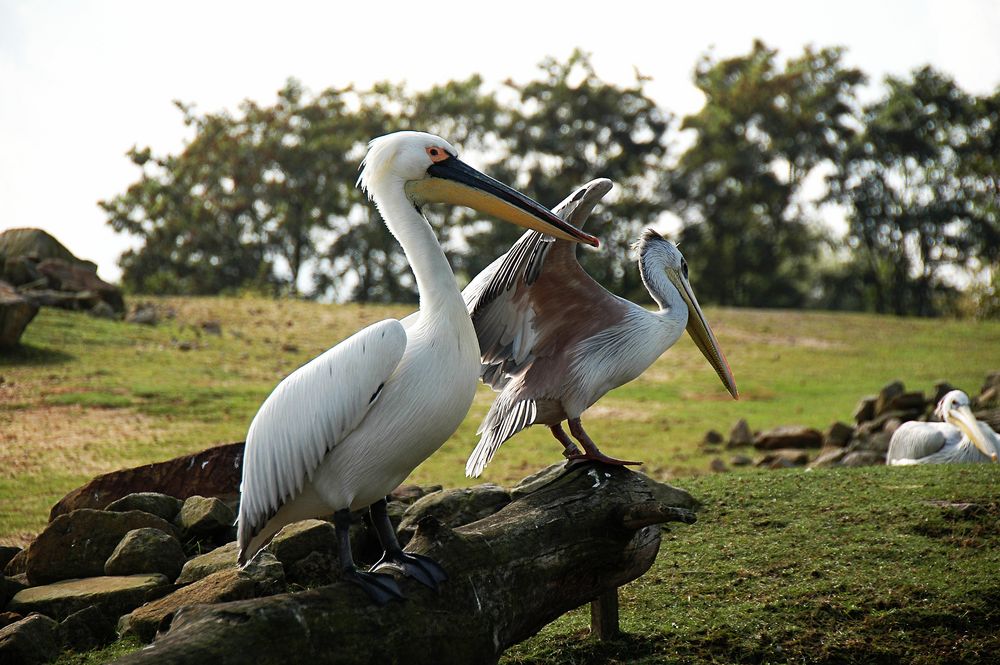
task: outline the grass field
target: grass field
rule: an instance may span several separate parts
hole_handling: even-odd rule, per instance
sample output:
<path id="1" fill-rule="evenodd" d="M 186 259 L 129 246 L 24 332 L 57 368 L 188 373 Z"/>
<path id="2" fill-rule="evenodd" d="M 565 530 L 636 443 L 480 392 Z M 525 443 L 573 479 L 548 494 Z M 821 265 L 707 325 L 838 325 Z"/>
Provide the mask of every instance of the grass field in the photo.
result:
<path id="1" fill-rule="evenodd" d="M 24 543 L 43 526 L 50 506 L 66 492 L 99 473 L 169 457 L 242 438 L 260 402 L 283 376 L 362 326 L 386 317 L 406 315 L 408 307 L 342 306 L 249 298 L 154 299 L 161 311 L 175 314 L 154 327 L 98 319 L 45 307 L 23 336 L 22 347 L 0 358 L 0 542 Z M 707 314 L 729 359 L 741 391 L 741 399 L 733 402 L 687 335 L 639 379 L 609 394 L 583 417 L 592 435 L 612 456 L 645 460 L 644 472 L 664 480 L 707 472 L 709 456 L 697 446 L 708 428 L 726 431 L 741 416 L 755 429 L 794 423 L 824 428 L 836 419 L 848 419 L 859 397 L 896 378 L 925 391 L 939 378 L 976 392 L 987 370 L 1000 368 L 1000 323 L 890 318 L 864 315 L 708 309 Z M 472 410 L 457 433 L 412 475 L 413 482 L 459 486 L 471 484 L 464 476 L 464 460 L 476 441 L 475 430 L 493 394 L 482 387 Z M 511 483 L 543 465 L 559 460 L 560 447 L 543 428 L 534 428 L 507 442 L 479 482 Z M 204 332 L 204 322 L 218 322 L 221 335 Z"/>
<path id="2" fill-rule="evenodd" d="M 645 472 L 688 489 L 706 504 L 696 525 L 672 527 L 650 572 L 621 590 L 623 639 L 600 644 L 586 639 L 589 616 L 584 608 L 566 615 L 504 656 L 506 664 L 722 662 L 988 662 L 1000 647 L 996 626 L 1000 615 L 1000 470 L 994 466 L 763 471 L 709 474 L 709 455 L 698 445 L 707 429 L 727 430 L 741 416 L 755 428 L 794 423 L 823 428 L 836 419 L 848 419 L 859 397 L 896 378 L 925 391 L 939 378 L 975 393 L 988 370 L 1000 369 L 1000 324 L 781 311 L 711 310 L 706 311 L 736 375 L 743 399 L 733 402 L 687 336 L 640 379 L 608 395 L 584 417 L 593 436 L 612 455 L 646 460 Z M 43 526 L 50 506 L 67 491 L 102 472 L 242 439 L 255 410 L 276 382 L 299 365 L 368 322 L 408 313 L 405 307 L 333 306 L 291 301 L 184 298 L 153 301 L 174 316 L 151 328 L 45 308 L 25 334 L 21 348 L 0 358 L 0 542 L 23 544 Z M 458 433 L 412 475 L 413 482 L 465 486 L 464 461 L 491 396 L 484 388 Z M 507 443 L 482 480 L 507 484 L 559 458 L 559 445 L 537 428 Z M 107 651 L 85 657 L 65 657 L 60 663 L 101 663 L 137 645 L 119 643 Z M 206 333 L 204 322 L 218 322 L 221 335 Z M 947 502 L 970 502 L 973 509 L 956 508 Z"/>

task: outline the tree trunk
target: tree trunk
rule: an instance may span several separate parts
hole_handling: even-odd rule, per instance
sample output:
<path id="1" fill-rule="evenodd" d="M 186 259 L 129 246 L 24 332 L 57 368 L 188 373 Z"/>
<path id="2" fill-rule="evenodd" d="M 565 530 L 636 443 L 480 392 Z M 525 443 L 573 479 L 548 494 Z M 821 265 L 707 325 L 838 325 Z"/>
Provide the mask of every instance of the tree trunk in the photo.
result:
<path id="1" fill-rule="evenodd" d="M 433 557 L 451 576 L 436 593 L 408 579 L 398 578 L 408 600 L 377 607 L 357 588 L 342 582 L 316 589 L 246 601 L 186 608 L 177 613 L 168 631 L 149 647 L 125 657 L 119 663 L 285 665 L 289 662 L 328 663 L 495 663 L 505 649 L 527 638 L 565 612 L 612 593 L 618 587 L 641 576 L 654 562 L 660 543 L 660 524 L 671 521 L 693 522 L 697 502 L 685 492 L 621 467 L 585 464 L 566 471 L 563 464 L 551 467 L 522 482 L 513 492 L 515 500 L 490 517 L 453 530 L 432 518 L 424 518 L 407 550 Z"/>

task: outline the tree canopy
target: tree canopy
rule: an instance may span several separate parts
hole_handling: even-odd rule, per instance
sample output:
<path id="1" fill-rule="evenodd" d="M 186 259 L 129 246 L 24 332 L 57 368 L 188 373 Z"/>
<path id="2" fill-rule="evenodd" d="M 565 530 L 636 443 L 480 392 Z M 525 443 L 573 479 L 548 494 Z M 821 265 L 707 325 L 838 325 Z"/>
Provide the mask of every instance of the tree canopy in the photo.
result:
<path id="1" fill-rule="evenodd" d="M 114 230 L 137 237 L 138 246 L 121 257 L 124 287 L 138 292 L 212 294 L 246 289 L 349 300 L 411 301 L 415 286 L 402 251 L 354 183 L 368 139 L 397 129 L 419 129 L 440 134 L 463 150 L 463 157 L 551 207 L 589 178 L 609 177 L 617 186 L 589 223 L 604 242 L 601 251 L 580 250 L 582 263 L 606 288 L 625 297 L 645 298 L 630 247 L 646 225 L 660 223 L 669 212 L 680 222 L 675 234 L 690 264 L 693 284 L 702 302 L 740 306 L 845 308 L 928 315 L 955 310 L 958 283 L 972 279 L 984 304 L 996 301 L 1000 250 L 1000 90 L 983 98 L 964 92 L 951 79 L 929 67 L 885 80 L 883 96 L 863 105 L 857 96 L 866 74 L 845 65 L 843 48 L 809 48 L 787 60 L 759 40 L 745 55 L 719 60 L 707 54 L 697 64 L 692 78 L 706 99 L 700 111 L 678 120 L 646 94 L 643 76 L 624 86 L 602 81 L 586 53 L 576 51 L 565 61 L 545 59 L 533 80 L 489 85 L 477 76 L 416 91 L 388 80 L 365 89 L 347 87 L 311 92 L 290 78 L 270 105 L 247 100 L 234 111 L 201 113 L 192 105 L 176 103 L 193 136 L 179 154 L 159 155 L 138 146 L 127 153 L 141 175 L 126 191 L 101 203 Z M 519 230 L 478 218 L 465 208 L 432 208 L 426 211 L 461 282 L 469 279 L 510 246 Z M 842 211 L 847 227 L 842 231 L 827 222 L 831 208 Z"/>

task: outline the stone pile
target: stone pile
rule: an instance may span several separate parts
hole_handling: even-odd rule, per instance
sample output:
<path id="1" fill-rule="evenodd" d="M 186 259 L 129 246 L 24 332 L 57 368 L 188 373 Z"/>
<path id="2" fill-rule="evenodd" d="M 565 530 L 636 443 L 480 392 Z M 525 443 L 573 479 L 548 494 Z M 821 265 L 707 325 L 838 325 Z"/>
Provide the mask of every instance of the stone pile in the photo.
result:
<path id="1" fill-rule="evenodd" d="M 97 266 L 92 262 L 79 259 L 57 240 L 45 231 L 31 228 L 16 228 L 0 232 L 0 348 L 13 347 L 18 341 L 23 331 L 42 305 L 85 311 L 104 318 L 121 318 L 125 309 L 123 297 L 119 288 L 100 279 L 97 275 Z"/>
<path id="2" fill-rule="evenodd" d="M 759 467 L 774 469 L 797 467 L 863 466 L 883 464 L 892 435 L 903 422 L 915 420 L 935 420 L 934 411 L 939 399 L 955 387 L 946 382 L 937 382 L 930 392 L 909 391 L 900 380 L 886 385 L 876 394 L 862 398 L 853 412 L 853 424 L 840 421 L 832 423 L 824 432 L 801 426 L 781 426 L 763 431 L 753 432 L 745 420 L 740 420 L 733 426 L 728 439 L 714 431 L 707 432 L 703 445 L 709 452 L 719 452 L 723 442 L 728 449 L 744 449 L 752 447 L 761 454 L 755 459 L 744 452 L 734 452 L 727 463 L 718 456 L 710 461 L 710 470 L 725 471 L 730 467 L 755 465 Z M 1000 370 L 989 373 L 979 393 L 971 398 L 975 415 L 996 429 L 1000 428 Z"/>
<path id="3" fill-rule="evenodd" d="M 183 499 L 156 492 L 135 492 L 113 500 L 102 508 L 67 508 L 72 502 L 62 501 L 46 528 L 24 549 L 0 546 L 0 663 L 49 663 L 65 650 L 80 652 L 106 645 L 121 635 L 134 635 L 146 643 L 169 626 L 174 614 L 184 606 L 253 598 L 330 583 L 339 576 L 335 531 L 331 521 L 312 519 L 287 526 L 243 569 L 236 567 L 235 502 L 196 494 Z M 422 519 L 431 518 L 455 528 L 495 513 L 511 501 L 511 492 L 491 484 L 473 488 L 450 490 L 434 487 L 403 486 L 392 494 L 388 511 L 405 545 Z M 351 532 L 356 561 L 371 564 L 382 554 L 378 541 L 365 516 L 357 513 Z"/>

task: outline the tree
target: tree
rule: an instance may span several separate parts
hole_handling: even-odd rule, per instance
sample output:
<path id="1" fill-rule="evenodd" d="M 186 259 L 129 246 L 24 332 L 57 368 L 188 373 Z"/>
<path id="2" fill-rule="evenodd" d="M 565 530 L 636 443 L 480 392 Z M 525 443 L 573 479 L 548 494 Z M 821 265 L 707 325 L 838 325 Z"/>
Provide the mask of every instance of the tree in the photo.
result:
<path id="1" fill-rule="evenodd" d="M 822 236 L 802 199 L 804 179 L 821 165 L 836 161 L 854 134 L 854 88 L 865 80 L 861 71 L 841 67 L 842 49 L 807 50 L 782 68 L 776 63 L 777 52 L 757 41 L 748 55 L 716 62 L 707 55 L 696 67 L 694 81 L 707 98 L 701 111 L 684 119 L 680 128 L 693 132 L 693 143 L 664 178 L 664 187 L 684 223 L 680 238 L 700 295 L 707 301 L 728 305 L 787 307 L 804 305 L 809 294 L 809 280 Z"/>
<path id="2" fill-rule="evenodd" d="M 955 290 L 942 277 L 942 267 L 965 268 L 974 254 L 976 231 L 988 228 L 983 222 L 988 213 L 980 204 L 985 200 L 974 194 L 990 182 L 968 166 L 971 156 L 979 153 L 973 142 L 975 135 L 975 102 L 949 78 L 927 66 L 914 71 L 909 79 L 887 77 L 888 95 L 864 108 L 864 129 L 848 151 L 843 168 L 832 180 L 834 198 L 849 205 L 849 241 L 868 282 L 875 311 L 928 316 L 941 312 L 943 301 L 953 297 Z"/>

